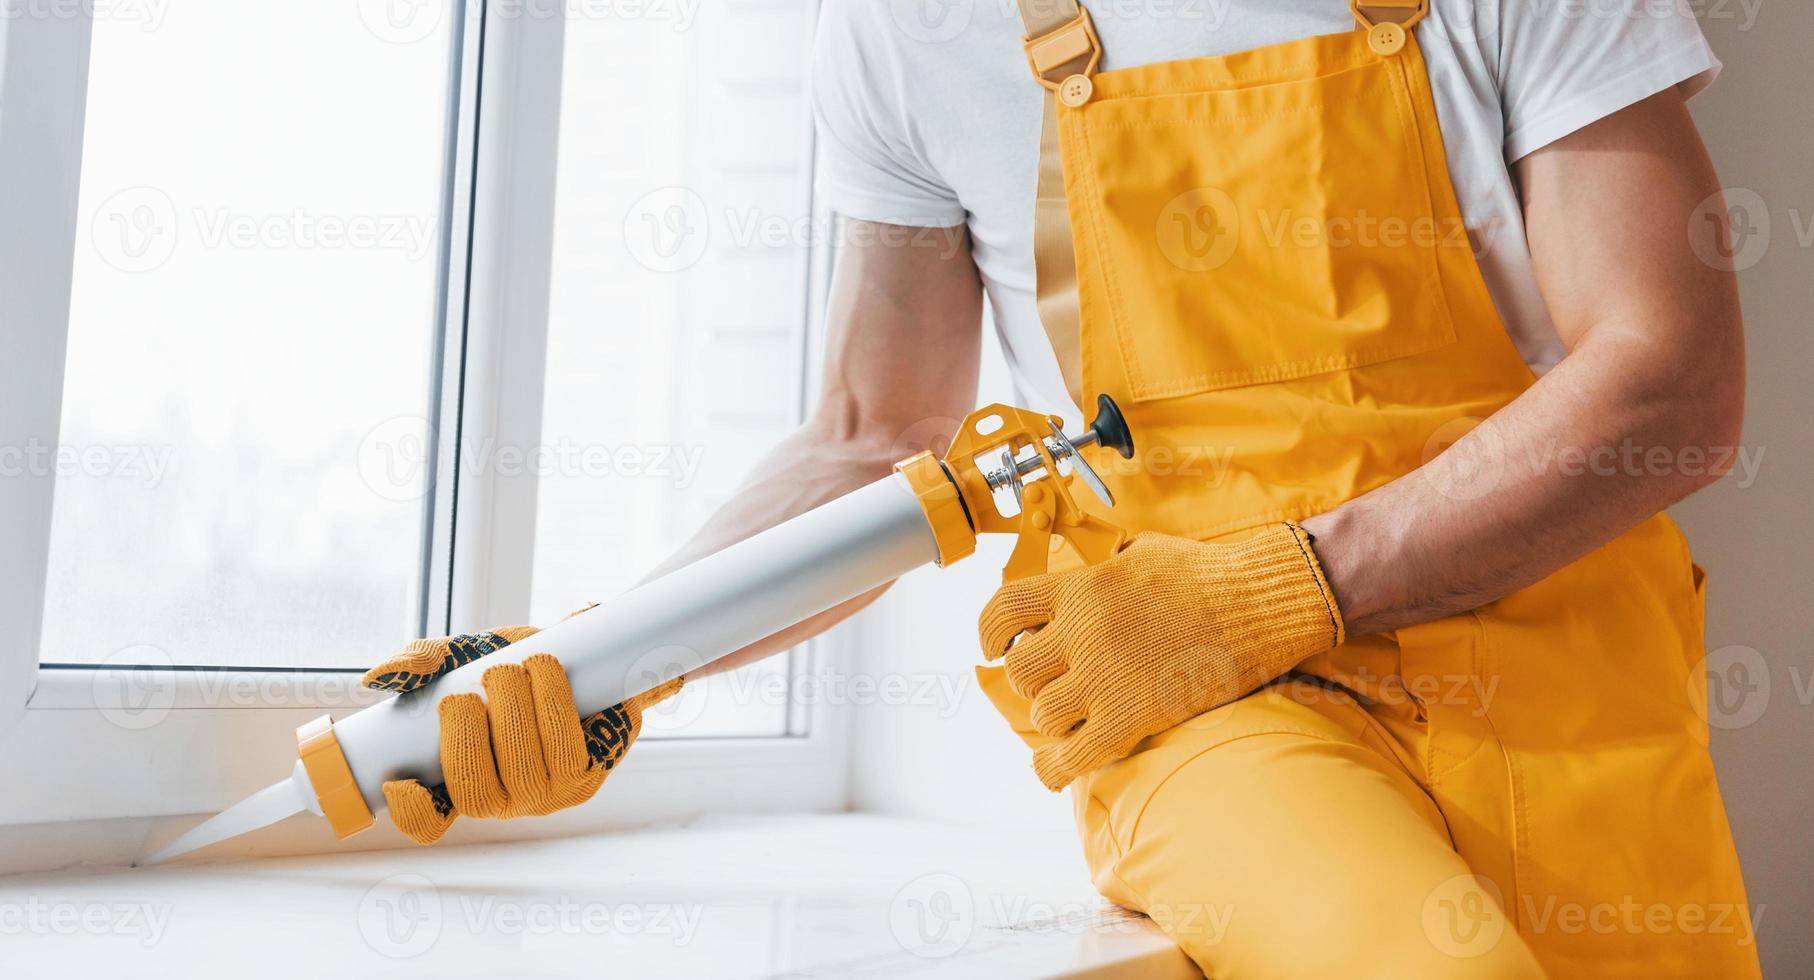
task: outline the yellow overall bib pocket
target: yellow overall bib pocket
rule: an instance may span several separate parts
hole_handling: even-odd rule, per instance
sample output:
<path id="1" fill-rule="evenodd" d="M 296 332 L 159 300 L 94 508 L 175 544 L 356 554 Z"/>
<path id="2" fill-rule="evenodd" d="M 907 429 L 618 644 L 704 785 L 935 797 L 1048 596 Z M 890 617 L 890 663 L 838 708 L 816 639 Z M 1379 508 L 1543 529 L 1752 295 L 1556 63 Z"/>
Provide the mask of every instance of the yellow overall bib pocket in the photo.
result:
<path id="1" fill-rule="evenodd" d="M 1455 328 L 1438 272 L 1437 251 L 1454 241 L 1467 248 L 1466 232 L 1451 200 L 1436 201 L 1402 58 L 1382 58 L 1338 35 L 1223 57 L 1197 59 L 1096 76 L 1092 99 L 1062 112 L 1067 189 L 1079 253 L 1092 253 L 1133 399 L 1147 401 L 1341 371 L 1429 351 L 1454 342 Z"/>

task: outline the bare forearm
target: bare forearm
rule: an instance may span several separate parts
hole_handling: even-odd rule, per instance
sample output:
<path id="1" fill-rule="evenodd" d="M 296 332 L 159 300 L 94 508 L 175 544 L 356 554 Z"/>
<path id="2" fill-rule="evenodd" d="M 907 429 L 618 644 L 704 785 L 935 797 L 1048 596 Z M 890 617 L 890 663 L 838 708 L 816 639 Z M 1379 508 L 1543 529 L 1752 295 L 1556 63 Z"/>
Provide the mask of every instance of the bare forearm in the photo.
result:
<path id="1" fill-rule="evenodd" d="M 647 577 L 659 577 L 857 489 L 889 473 L 893 460 L 887 457 L 886 448 L 847 443 L 830 437 L 820 426 L 808 424 L 768 452 L 729 504 L 717 511 L 697 533 Z M 788 649 L 836 625 L 879 597 L 886 585 L 750 645 L 700 670 L 699 677 L 730 670 Z"/>
<path id="2" fill-rule="evenodd" d="M 767 454 L 729 502 L 684 546 L 650 575 L 656 578 L 888 475 L 892 464 L 922 449 L 941 448 L 975 400 L 980 358 L 981 288 L 963 227 L 935 232 L 856 222 L 840 258 L 831 289 L 822 397 L 809 422 Z M 789 648 L 837 624 L 879 597 L 886 585 L 757 642 L 704 668 L 700 676 L 726 671 Z"/>
<path id="3" fill-rule="evenodd" d="M 1733 459 L 1729 412 L 1708 408 L 1732 396 L 1718 386 L 1684 385 L 1682 373 L 1644 344 L 1607 335 L 1588 341 L 1517 401 L 1495 415 L 1416 472 L 1306 522 L 1352 635 L 1394 629 L 1474 609 L 1542 579 L 1717 478 Z"/>

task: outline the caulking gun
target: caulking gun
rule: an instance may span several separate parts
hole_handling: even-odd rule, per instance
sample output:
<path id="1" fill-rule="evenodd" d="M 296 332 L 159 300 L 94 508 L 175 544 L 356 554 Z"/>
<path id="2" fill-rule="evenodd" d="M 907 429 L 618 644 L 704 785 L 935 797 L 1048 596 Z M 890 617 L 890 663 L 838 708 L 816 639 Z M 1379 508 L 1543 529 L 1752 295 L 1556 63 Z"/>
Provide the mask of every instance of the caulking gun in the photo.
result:
<path id="1" fill-rule="evenodd" d="M 381 787 L 390 778 L 414 777 L 429 785 L 440 782 L 438 701 L 449 694 L 480 691 L 485 668 L 544 652 L 561 660 L 582 715 L 616 704 L 927 564 L 948 565 L 973 553 L 982 532 L 1018 536 L 1003 574 L 1006 581 L 1045 571 L 1051 551 L 1065 542 L 1088 564 L 1109 558 L 1125 543 L 1122 529 L 1082 509 L 1070 490 L 1079 481 L 1112 508 L 1112 494 L 1081 454 L 1092 445 L 1133 457 L 1133 439 L 1117 406 L 1104 394 L 1090 428 L 1075 437 L 1066 436 L 1059 418 L 997 404 L 967 416 L 942 459 L 926 451 L 896 464 L 891 475 L 538 632 L 533 637 L 452 671 L 423 688 L 378 702 L 338 721 L 325 716 L 298 729 L 298 759 L 289 778 L 260 791 L 191 830 L 144 863 L 156 863 L 306 811 L 325 816 L 341 839 L 369 827 L 385 804 Z"/>

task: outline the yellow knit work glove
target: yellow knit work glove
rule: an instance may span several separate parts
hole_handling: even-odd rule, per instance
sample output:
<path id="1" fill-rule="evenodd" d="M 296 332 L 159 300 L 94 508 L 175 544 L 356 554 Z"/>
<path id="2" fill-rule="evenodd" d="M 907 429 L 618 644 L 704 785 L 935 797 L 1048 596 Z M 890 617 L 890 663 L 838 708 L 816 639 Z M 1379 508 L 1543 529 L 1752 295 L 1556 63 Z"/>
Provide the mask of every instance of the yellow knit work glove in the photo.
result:
<path id="1" fill-rule="evenodd" d="M 1160 534 L 1142 534 L 1118 555 L 1098 565 L 1023 579 L 1004 585 L 983 611 L 978 630 L 987 659 L 1003 658 L 1012 688 L 1031 702 L 1031 723 L 1042 734 L 1057 740 L 1035 751 L 1034 768 L 1044 784 L 1055 792 L 1080 776 L 1126 756 L 1139 742 L 1201 713 L 1247 695 L 1309 657 L 1339 645 L 1345 636 L 1342 618 L 1305 531 L 1295 524 L 1277 524 L 1238 544 L 1211 544 Z"/>
<path id="2" fill-rule="evenodd" d="M 456 815 L 498 819 L 545 815 L 589 800 L 638 736 L 644 711 L 677 692 L 685 679 L 680 677 L 581 720 L 564 670 L 555 656 L 534 653 L 519 664 L 500 664 L 487 669 L 481 678 L 485 694 L 451 694 L 438 702 L 444 784 L 428 788 L 415 779 L 390 780 L 382 787 L 392 819 L 404 834 L 420 845 L 433 843 L 446 833 Z M 403 651 L 368 671 L 361 682 L 376 689 L 410 692 L 446 673 L 538 632 L 534 627 L 516 626 L 475 634 L 412 641 Z"/>

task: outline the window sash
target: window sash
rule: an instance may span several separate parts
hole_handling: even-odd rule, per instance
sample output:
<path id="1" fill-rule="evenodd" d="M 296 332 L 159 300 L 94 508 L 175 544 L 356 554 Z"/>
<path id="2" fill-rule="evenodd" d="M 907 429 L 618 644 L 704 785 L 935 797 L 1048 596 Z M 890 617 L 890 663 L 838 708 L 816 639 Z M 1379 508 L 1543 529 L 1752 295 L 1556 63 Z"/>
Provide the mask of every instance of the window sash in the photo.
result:
<path id="1" fill-rule="evenodd" d="M 564 26 L 560 18 L 515 18 L 480 4 L 460 5 L 448 105 L 448 163 L 443 188 L 442 342 L 438 355 L 434 473 L 426 507 L 420 614 L 424 636 L 511 618 L 527 608 L 535 485 L 457 471 L 459 441 L 488 435 L 500 444 L 538 439 Z M 0 796 L 0 825 L 213 812 L 282 776 L 293 723 L 360 705 L 349 671 L 184 669 L 170 672 L 150 690 L 160 723 L 136 728 L 131 715 L 147 709 L 118 667 L 49 667 L 37 661 L 53 481 L 30 477 L 0 482 L 0 620 L 33 642 L 0 646 L 0 780 L 20 791 Z M 85 8 L 79 17 L 21 21 L 7 34 L 0 104 L 0 260 L 0 333 L 16 371 L 42 383 L 0 390 L 0 445 L 58 441 L 91 21 Z M 788 738 L 656 739 L 638 751 L 637 777 L 591 820 L 602 826 L 682 815 L 660 788 L 709 772 L 729 810 L 836 809 L 846 800 L 848 747 L 842 706 L 789 704 Z M 809 323 L 819 322 L 831 262 L 822 247 L 811 255 Z M 793 681 L 826 669 L 827 645 L 817 643 L 789 655 Z M 249 690 L 260 711 L 236 702 Z"/>

